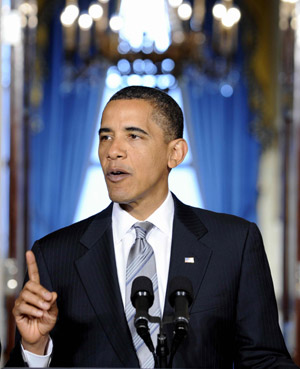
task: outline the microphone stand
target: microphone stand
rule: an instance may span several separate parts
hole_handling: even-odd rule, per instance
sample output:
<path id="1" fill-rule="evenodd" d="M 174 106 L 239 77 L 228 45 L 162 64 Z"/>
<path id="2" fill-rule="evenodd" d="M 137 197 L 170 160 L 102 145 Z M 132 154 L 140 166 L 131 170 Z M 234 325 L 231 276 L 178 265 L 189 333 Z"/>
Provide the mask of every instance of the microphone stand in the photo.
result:
<path id="1" fill-rule="evenodd" d="M 139 336 L 144 340 L 144 341 L 153 355 L 155 364 L 155 368 L 163 368 L 163 366 L 161 366 L 161 360 L 160 351 L 158 354 L 157 347 L 155 351 L 153 345 L 153 343 L 151 348 L 151 350 L 149 346 L 142 335 Z M 160 332 L 161 330 L 162 325 L 161 318 L 159 317 L 151 316 L 148 312 L 147 314 L 145 314 L 146 319 L 151 323 L 156 323 L 160 325 Z M 150 334 L 149 337 L 152 343 L 152 340 Z M 159 359 L 159 364 L 157 358 L 157 356 Z M 159 336 L 159 335 L 161 332 L 157 335 Z M 153 351 L 152 349 L 153 346 Z M 139 335 L 139 332 L 138 333 Z"/>
<path id="2" fill-rule="evenodd" d="M 138 331 L 138 333 L 152 353 L 154 358 L 155 364 L 155 368 L 172 368 L 173 359 L 176 352 L 179 346 L 186 336 L 187 334 L 188 327 L 186 323 L 182 322 L 176 326 L 171 347 L 171 354 L 168 346 L 167 340 L 167 336 L 164 332 L 164 325 L 174 323 L 174 315 L 166 316 L 163 320 L 159 317 L 155 317 L 145 313 L 145 318 L 150 322 L 159 324 L 160 326 L 159 332 L 157 336 L 157 346 L 155 351 L 153 345 L 149 344 L 148 340 L 150 339 L 152 343 L 150 334 L 148 337 L 141 332 L 144 330 Z M 168 363 L 168 355 L 170 354 L 170 358 Z M 146 328 L 145 326 L 142 328 Z"/>
<path id="3" fill-rule="evenodd" d="M 149 322 L 154 323 L 160 323 L 160 328 L 159 332 L 157 336 L 157 345 L 156 349 L 153 353 L 155 361 L 155 368 L 159 363 L 159 368 L 172 368 L 173 359 L 178 348 L 181 343 L 187 335 L 188 326 L 186 322 L 177 323 L 174 333 L 173 339 L 171 347 L 171 353 L 170 353 L 167 341 L 167 337 L 164 331 L 164 325 L 170 324 L 174 323 L 174 314 L 165 317 L 163 320 L 159 317 L 153 317 L 148 314 Z M 170 354 L 169 363 L 168 360 L 168 355 Z M 159 362 L 157 364 L 157 357 Z"/>
<path id="4" fill-rule="evenodd" d="M 168 368 L 172 368 L 173 359 L 178 348 L 181 343 L 187 335 L 188 326 L 187 325 L 185 322 L 181 322 L 183 323 L 177 325 L 174 332 L 171 348 L 171 352 L 169 361 Z"/>
<path id="5" fill-rule="evenodd" d="M 169 350 L 167 342 L 167 337 L 165 333 L 163 331 L 163 325 L 161 321 L 160 326 L 160 330 L 158 335 L 157 336 L 157 340 L 156 355 L 158 356 L 159 360 L 159 367 L 162 368 L 167 368 L 167 360 L 169 352 Z"/>
<path id="6" fill-rule="evenodd" d="M 166 316 L 163 320 L 159 317 L 153 317 L 149 315 L 148 318 L 150 322 L 155 323 L 159 323 L 160 325 L 159 332 L 157 336 L 157 346 L 155 352 L 159 362 L 159 368 L 169 368 L 168 361 L 169 349 L 167 341 L 167 337 L 165 333 L 164 332 L 164 325 L 173 323 L 174 315 L 168 316 Z M 176 352 L 174 352 L 173 357 L 175 353 Z M 172 346 L 173 348 L 173 343 Z"/>

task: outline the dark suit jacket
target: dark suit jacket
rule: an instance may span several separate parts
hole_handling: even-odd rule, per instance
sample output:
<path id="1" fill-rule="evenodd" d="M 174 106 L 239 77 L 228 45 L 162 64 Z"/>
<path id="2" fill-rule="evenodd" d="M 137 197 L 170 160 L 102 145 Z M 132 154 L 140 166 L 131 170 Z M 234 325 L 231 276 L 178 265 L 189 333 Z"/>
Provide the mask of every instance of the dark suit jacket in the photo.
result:
<path id="1" fill-rule="evenodd" d="M 192 281 L 195 298 L 190 310 L 190 326 L 188 336 L 175 355 L 173 367 L 222 368 L 247 368 L 297 368 L 291 361 L 278 325 L 277 309 L 270 272 L 261 237 L 256 225 L 234 216 L 219 214 L 187 206 L 175 198 L 175 210 L 169 280 L 178 275 L 186 276 Z M 138 363 L 125 316 L 118 282 L 113 245 L 111 220 L 112 204 L 107 209 L 90 218 L 55 232 L 36 242 L 33 249 L 38 261 L 41 282 L 45 287 L 58 293 L 59 318 L 51 334 L 54 344 L 53 357 L 50 366 L 83 367 L 138 367 Z M 23 366 L 18 343 L 11 356 L 8 366 Z M 167 300 L 164 315 L 172 314 L 172 310 Z M 185 257 L 194 257 L 194 263 L 184 263 Z M 167 331 L 169 345 L 172 337 L 172 326 Z"/>

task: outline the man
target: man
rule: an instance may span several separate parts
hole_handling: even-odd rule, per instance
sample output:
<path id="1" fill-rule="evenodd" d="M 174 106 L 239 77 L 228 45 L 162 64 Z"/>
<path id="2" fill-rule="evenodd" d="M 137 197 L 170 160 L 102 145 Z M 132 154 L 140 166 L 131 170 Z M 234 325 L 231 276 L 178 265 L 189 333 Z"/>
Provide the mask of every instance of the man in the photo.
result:
<path id="1" fill-rule="evenodd" d="M 183 119 L 181 110 L 174 100 L 159 90 L 144 87 L 132 86 L 117 92 L 108 103 L 103 113 L 100 130 L 99 156 L 112 204 L 102 212 L 88 219 L 55 232 L 36 242 L 32 251 L 27 253 L 28 279 L 16 302 L 13 311 L 19 333 L 8 366 L 22 366 L 26 361 L 28 366 L 105 367 L 154 367 L 143 363 L 127 315 L 128 292 L 127 287 L 128 264 L 135 239 L 135 224 L 141 220 L 153 225 L 144 242 L 151 245 L 154 251 L 156 264 L 160 310 L 167 316 L 173 311 L 168 301 L 168 283 L 175 276 L 185 276 L 191 280 L 195 296 L 190 311 L 190 319 L 188 335 L 175 355 L 173 366 L 184 368 L 268 368 L 296 368 L 288 354 L 278 324 L 277 308 L 269 269 L 260 234 L 255 225 L 234 216 L 214 213 L 182 204 L 168 189 L 168 173 L 183 161 L 187 151 L 187 145 L 183 137 Z M 172 341 L 172 326 L 168 326 L 167 331 L 168 342 Z"/>

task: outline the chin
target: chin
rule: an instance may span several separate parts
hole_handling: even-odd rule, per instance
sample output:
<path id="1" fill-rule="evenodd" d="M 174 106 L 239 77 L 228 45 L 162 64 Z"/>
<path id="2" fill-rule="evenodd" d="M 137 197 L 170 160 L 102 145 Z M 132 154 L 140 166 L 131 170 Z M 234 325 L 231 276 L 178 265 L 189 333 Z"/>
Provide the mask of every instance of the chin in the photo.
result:
<path id="1" fill-rule="evenodd" d="M 109 193 L 109 198 L 110 196 L 111 201 L 121 204 L 128 204 L 133 201 L 128 197 L 128 195 L 123 194 Z"/>

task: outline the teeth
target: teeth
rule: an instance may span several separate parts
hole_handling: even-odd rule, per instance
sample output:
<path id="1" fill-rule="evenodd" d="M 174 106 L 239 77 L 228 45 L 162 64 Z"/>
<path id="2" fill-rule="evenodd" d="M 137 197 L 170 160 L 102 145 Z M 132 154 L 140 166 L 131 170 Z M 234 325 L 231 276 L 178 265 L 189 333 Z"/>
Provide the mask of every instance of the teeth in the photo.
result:
<path id="1" fill-rule="evenodd" d="M 119 171 L 117 172 L 112 172 L 113 175 L 119 175 L 123 173 Z"/>

